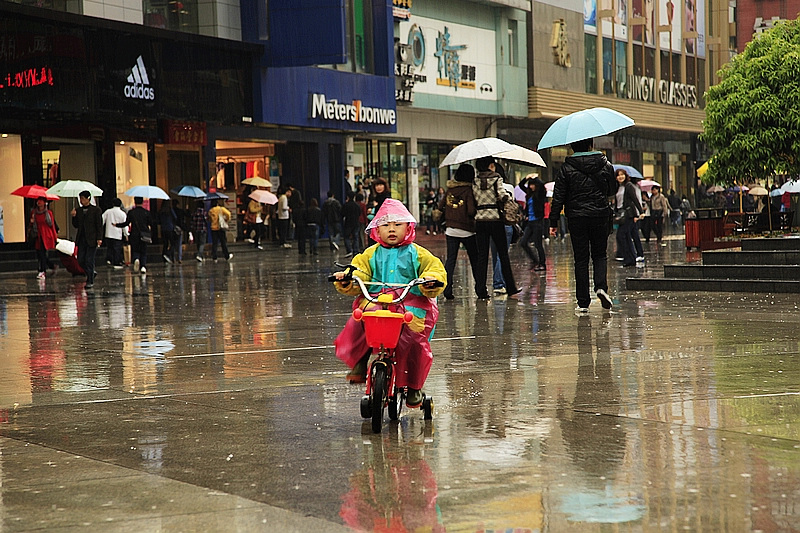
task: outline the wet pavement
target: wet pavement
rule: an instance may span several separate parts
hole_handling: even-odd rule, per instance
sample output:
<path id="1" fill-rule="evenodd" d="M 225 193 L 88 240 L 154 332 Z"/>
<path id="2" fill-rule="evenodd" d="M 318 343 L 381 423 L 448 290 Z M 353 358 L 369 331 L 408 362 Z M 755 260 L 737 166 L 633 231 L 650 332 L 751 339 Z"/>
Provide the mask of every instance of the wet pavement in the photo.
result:
<path id="1" fill-rule="evenodd" d="M 796 296 L 719 293 L 637 293 L 623 290 L 625 276 L 655 275 L 663 264 L 696 260 L 676 237 L 665 248 L 649 245 L 646 268 L 626 269 L 615 263 L 609 268 L 614 310 L 607 314 L 593 301 L 589 317 L 575 318 L 569 243 L 550 243 L 547 274 L 529 271 L 520 250 L 511 250 L 523 295 L 480 302 L 473 299 L 464 252 L 457 267 L 456 300 L 440 302 L 441 314 L 432 345 L 436 357 L 425 390 L 435 401 L 433 421 L 408 411 L 376 436 L 358 414 L 363 387 L 347 385 L 331 345 L 350 312 L 350 300 L 337 294 L 326 280 L 334 256 L 325 249 L 317 261 L 280 249 L 237 256 L 230 262 L 152 266 L 146 277 L 100 267 L 94 290 L 88 293 L 64 271 L 40 283 L 32 273 L 0 278 L 0 531 L 20 531 L 518 531 L 799 531 L 800 523 L 800 320 Z M 443 257 L 444 238 L 420 237 L 420 242 Z"/>

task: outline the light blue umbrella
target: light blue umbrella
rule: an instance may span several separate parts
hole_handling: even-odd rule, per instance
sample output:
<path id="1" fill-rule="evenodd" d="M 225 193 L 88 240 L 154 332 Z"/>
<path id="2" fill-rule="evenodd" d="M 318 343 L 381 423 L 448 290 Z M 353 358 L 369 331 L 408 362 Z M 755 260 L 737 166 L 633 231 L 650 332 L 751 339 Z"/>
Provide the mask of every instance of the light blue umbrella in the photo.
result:
<path id="1" fill-rule="evenodd" d="M 142 185 L 138 186 L 134 186 L 123 193 L 131 197 L 138 197 L 154 199 L 170 200 L 170 197 L 160 187 L 149 185 Z"/>
<path id="2" fill-rule="evenodd" d="M 608 108 L 598 107 L 576 112 L 559 119 L 550 126 L 540 141 L 538 150 L 551 147 L 565 145 L 578 141 L 603 136 L 627 127 L 633 126 L 634 122 L 630 117 Z"/>
<path id="3" fill-rule="evenodd" d="M 631 178 L 644 179 L 644 178 L 640 171 L 633 167 L 628 165 L 618 164 L 614 164 L 613 167 L 615 171 L 621 170 L 625 170 Z"/>
<path id="4" fill-rule="evenodd" d="M 179 196 L 193 198 L 204 198 L 207 194 L 206 192 L 199 188 L 195 186 L 187 185 L 183 185 L 172 189 L 169 191 Z"/>

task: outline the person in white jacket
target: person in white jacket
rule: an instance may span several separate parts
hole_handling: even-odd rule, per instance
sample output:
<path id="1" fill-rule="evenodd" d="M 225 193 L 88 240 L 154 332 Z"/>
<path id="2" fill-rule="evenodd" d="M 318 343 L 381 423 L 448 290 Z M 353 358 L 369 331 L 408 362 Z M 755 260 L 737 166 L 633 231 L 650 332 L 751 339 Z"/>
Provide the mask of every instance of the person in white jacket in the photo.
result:
<path id="1" fill-rule="evenodd" d="M 123 241 L 127 236 L 128 228 L 119 228 L 116 224 L 124 223 L 127 219 L 127 215 L 122 209 L 122 202 L 119 198 L 115 198 L 112 202 L 113 206 L 102 214 L 102 221 L 104 228 L 104 239 L 106 247 L 106 259 L 107 263 L 112 265 L 114 269 L 123 269 Z"/>

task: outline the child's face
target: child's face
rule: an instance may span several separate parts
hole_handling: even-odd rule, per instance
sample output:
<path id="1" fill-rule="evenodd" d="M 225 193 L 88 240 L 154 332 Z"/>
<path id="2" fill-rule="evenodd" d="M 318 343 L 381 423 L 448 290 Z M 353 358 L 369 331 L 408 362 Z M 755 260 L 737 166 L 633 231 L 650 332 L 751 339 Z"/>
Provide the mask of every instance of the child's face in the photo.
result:
<path id="1" fill-rule="evenodd" d="M 395 246 L 402 242 L 406 235 L 409 225 L 408 223 L 402 222 L 390 222 L 384 225 L 378 226 L 378 233 L 382 242 L 389 246 Z"/>

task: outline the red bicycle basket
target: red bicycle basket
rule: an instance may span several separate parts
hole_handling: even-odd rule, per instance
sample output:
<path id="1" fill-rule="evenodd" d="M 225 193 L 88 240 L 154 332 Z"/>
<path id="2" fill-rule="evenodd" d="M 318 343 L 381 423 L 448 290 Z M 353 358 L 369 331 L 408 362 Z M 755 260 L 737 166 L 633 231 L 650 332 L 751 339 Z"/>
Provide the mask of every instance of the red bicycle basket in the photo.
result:
<path id="1" fill-rule="evenodd" d="M 372 348 L 382 348 L 393 349 L 397 345 L 402 328 L 405 322 L 403 313 L 396 313 L 386 310 L 371 311 L 364 312 L 362 319 L 365 328 L 367 344 Z"/>

